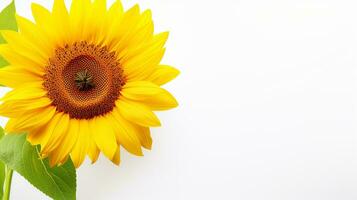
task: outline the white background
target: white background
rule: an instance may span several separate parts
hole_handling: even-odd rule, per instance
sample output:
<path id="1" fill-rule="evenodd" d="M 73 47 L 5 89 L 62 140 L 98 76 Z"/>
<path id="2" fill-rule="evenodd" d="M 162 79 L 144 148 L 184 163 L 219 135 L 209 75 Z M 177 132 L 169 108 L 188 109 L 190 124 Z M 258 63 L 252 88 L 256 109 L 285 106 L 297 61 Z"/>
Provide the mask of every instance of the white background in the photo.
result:
<path id="1" fill-rule="evenodd" d="M 78 200 L 140 200 L 190 200 L 203 199 L 208 200 L 229 199 L 258 200 L 353 200 L 357 199 L 357 135 L 356 131 L 357 79 L 357 1 L 339 0 L 188 0 L 124 0 L 126 9 L 138 2 L 142 8 L 152 8 L 157 32 L 167 30 L 171 32 L 163 62 L 178 67 L 182 72 L 179 78 L 166 86 L 177 98 L 180 104 L 180 108 L 159 114 L 164 127 L 152 129 L 154 142 L 153 151 L 146 151 L 144 157 L 136 157 L 123 152 L 121 167 L 116 167 L 103 157 L 93 166 L 87 161 L 78 171 Z M 21 177 L 16 174 L 13 181 L 12 199 L 47 199 L 44 195 L 36 190 Z M 39 2 L 50 9 L 52 1 L 43 0 L 31 1 L 17 0 L 16 4 L 19 14 L 30 18 L 30 2 Z M 1 9 L 8 1 L 0 2 Z"/>

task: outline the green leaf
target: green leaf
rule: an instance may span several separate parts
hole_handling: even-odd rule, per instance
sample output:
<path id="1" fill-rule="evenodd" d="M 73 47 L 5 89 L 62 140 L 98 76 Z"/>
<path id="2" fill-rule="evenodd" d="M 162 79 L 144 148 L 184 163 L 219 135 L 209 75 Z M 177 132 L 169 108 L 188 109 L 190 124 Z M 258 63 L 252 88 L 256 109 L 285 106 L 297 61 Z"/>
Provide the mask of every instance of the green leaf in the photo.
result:
<path id="1" fill-rule="evenodd" d="M 3 195 L 3 191 L 4 193 L 3 189 L 5 177 L 5 167 L 4 163 L 0 161 L 0 199 L 2 199 Z M 0 126 L 0 140 L 3 137 L 4 133 L 4 129 Z"/>
<path id="2" fill-rule="evenodd" d="M 26 139 L 26 134 L 9 134 L 4 136 L 0 143 L 0 160 L 20 174 L 38 189 L 53 199 L 66 200 L 71 200 L 76 198 L 76 173 L 74 165 L 70 159 L 62 166 L 51 168 L 47 159 L 41 160 L 39 157 L 39 152 L 37 147 L 30 144 Z"/>
<path id="3" fill-rule="evenodd" d="M 17 31 L 17 25 L 15 16 L 16 10 L 14 1 L 12 1 L 5 9 L 0 12 L 0 30 L 12 30 Z M 8 65 L 8 63 L 5 59 L 0 56 L 0 68 Z M 0 44 L 2 43 L 6 43 L 6 42 L 0 33 Z"/>

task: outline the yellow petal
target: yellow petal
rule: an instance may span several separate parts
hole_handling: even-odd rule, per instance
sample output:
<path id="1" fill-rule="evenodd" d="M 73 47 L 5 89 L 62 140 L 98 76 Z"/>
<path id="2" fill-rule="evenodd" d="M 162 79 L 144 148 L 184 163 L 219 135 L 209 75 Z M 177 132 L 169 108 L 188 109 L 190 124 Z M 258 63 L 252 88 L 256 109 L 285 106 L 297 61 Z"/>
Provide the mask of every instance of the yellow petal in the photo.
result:
<path id="1" fill-rule="evenodd" d="M 165 52 L 165 48 L 163 48 L 169 34 L 168 32 L 164 32 L 154 36 L 151 41 L 145 43 L 137 47 L 138 48 L 127 50 L 129 51 L 121 52 L 119 50 L 119 57 L 123 66 L 125 75 L 131 80 L 141 80 L 146 78 L 154 72 L 155 68 L 160 62 Z"/>
<path id="2" fill-rule="evenodd" d="M 130 52 L 135 50 L 151 41 L 153 37 L 154 27 L 152 19 L 152 15 L 150 10 L 145 10 L 135 22 L 131 23 L 136 24 L 135 28 L 131 31 L 131 34 L 128 34 L 125 41 L 121 41 L 121 44 L 126 44 L 124 45 L 119 45 L 120 49 L 118 49 L 120 59 L 121 58 L 123 58 L 121 62 L 125 61 L 125 56 L 130 53 Z"/>
<path id="3" fill-rule="evenodd" d="M 111 159 L 113 158 L 116 151 L 117 147 L 116 139 L 114 131 L 111 125 L 104 115 L 93 119 L 90 124 L 90 128 L 92 129 L 93 133 L 93 137 L 97 145 L 107 158 Z"/>
<path id="4" fill-rule="evenodd" d="M 159 87 L 159 86 L 147 81 L 133 81 L 131 82 L 127 82 L 122 89 L 122 95 L 126 97 L 127 98 L 134 100 L 141 100 L 161 93 L 163 89 Z"/>
<path id="5" fill-rule="evenodd" d="M 118 18 L 120 19 L 124 13 L 123 4 L 122 6 L 121 0 L 116 0 L 110 7 L 108 11 L 108 19 L 116 20 L 114 19 Z"/>
<path id="6" fill-rule="evenodd" d="M 58 37 L 59 32 L 58 27 L 58 22 L 55 22 L 51 13 L 51 12 L 42 6 L 38 4 L 34 3 L 31 4 L 32 14 L 35 20 L 37 27 L 43 31 L 47 36 L 48 34 L 48 42 L 51 43 L 55 44 Z M 52 56 L 50 54 L 46 56 L 48 57 L 48 58 Z M 63 32 L 65 31 L 60 31 Z"/>
<path id="7" fill-rule="evenodd" d="M 12 65 L 20 66 L 24 66 L 40 70 L 45 64 L 43 61 L 44 60 L 36 59 L 35 57 L 31 57 L 31 55 L 27 54 L 26 54 L 23 52 L 18 52 L 14 49 L 9 46 L 9 44 L 1 44 L 0 47 L 0 53 L 3 58 Z"/>
<path id="8" fill-rule="evenodd" d="M 55 40 L 57 44 L 69 43 L 70 41 L 69 36 L 70 38 L 69 31 L 70 27 L 69 20 L 69 15 L 64 2 L 63 0 L 54 0 L 52 16 L 53 16 L 53 23 L 50 23 L 57 25 L 52 28 L 57 32 L 57 33 L 51 36 L 56 38 L 55 39 Z"/>
<path id="9" fill-rule="evenodd" d="M 37 45 L 44 51 L 46 55 L 51 55 L 54 48 L 52 44 L 49 41 L 50 39 L 41 29 L 37 28 L 35 24 L 23 17 L 16 15 L 16 20 L 18 25 L 19 31 L 28 41 L 33 41 L 33 43 Z"/>
<path id="10" fill-rule="evenodd" d="M 113 28 L 108 33 L 108 37 L 112 44 L 114 44 L 109 48 L 115 49 L 116 52 L 121 52 L 127 45 L 128 40 L 132 37 L 131 36 L 135 34 L 134 30 L 135 30 L 138 21 L 140 17 L 140 9 L 138 5 L 135 5 L 127 11 L 124 14 L 120 19 L 120 21 L 115 21 L 117 24 L 113 26 Z"/>
<path id="11" fill-rule="evenodd" d="M 120 18 L 122 15 L 124 13 L 122 4 L 120 0 L 116 0 L 111 6 L 108 11 L 108 16 L 109 18 L 107 19 L 115 20 L 116 18 Z"/>
<path id="12" fill-rule="evenodd" d="M 72 3 L 70 10 L 70 29 L 73 42 L 74 41 L 80 39 L 84 41 L 88 39 L 88 35 L 90 35 L 91 34 L 89 29 L 88 26 L 92 25 L 90 24 L 90 20 L 92 8 L 91 7 L 91 1 L 89 0 L 73 0 Z"/>
<path id="13" fill-rule="evenodd" d="M 8 134 L 6 133 L 11 134 L 19 134 L 24 132 L 18 131 L 19 132 L 14 132 L 14 131 L 13 127 L 18 123 L 19 119 L 17 118 L 10 118 L 6 124 L 5 127 L 5 133 Z"/>
<path id="14" fill-rule="evenodd" d="M 95 163 L 99 157 L 100 151 L 96 143 L 93 135 L 96 131 L 91 129 L 90 126 L 91 123 L 96 123 L 92 120 L 94 119 L 90 119 L 86 122 L 88 125 L 87 133 L 88 139 L 88 145 L 87 154 L 93 163 Z"/>
<path id="15" fill-rule="evenodd" d="M 70 119 L 68 114 L 61 113 L 61 115 L 49 139 L 48 143 L 41 148 L 43 154 L 48 154 L 58 147 L 61 143 L 65 134 L 68 134 L 69 123 Z"/>
<path id="16" fill-rule="evenodd" d="M 93 164 L 94 163 L 97 161 L 97 160 L 99 156 L 100 152 L 100 151 L 95 142 L 93 138 L 90 139 L 92 140 L 90 140 L 87 154 L 91 160 Z"/>
<path id="17" fill-rule="evenodd" d="M 112 126 L 113 125 L 115 132 L 118 144 L 120 144 L 129 152 L 135 155 L 141 156 L 143 155 L 138 137 L 136 135 L 135 130 L 130 122 L 126 121 L 119 113 L 119 111 L 115 108 L 114 108 L 111 114 L 113 115 L 108 115 L 108 117 L 111 121 Z"/>
<path id="18" fill-rule="evenodd" d="M 24 68 L 22 68 L 14 66 L 8 66 L 10 67 L 1 68 L 0 71 L 0 84 L 2 84 L 12 88 L 20 87 L 21 85 L 26 84 L 33 82 L 39 82 L 43 81 L 42 77 L 29 71 Z"/>
<path id="19" fill-rule="evenodd" d="M 107 17 L 106 6 L 106 0 L 96 0 L 93 2 L 92 9 L 92 13 L 91 18 L 90 20 L 95 27 L 93 28 L 95 28 L 94 41 L 97 41 L 97 43 L 101 43 L 104 39 L 106 37 L 106 33 L 103 32 L 106 30 L 105 24 L 106 25 L 105 21 Z"/>
<path id="20" fill-rule="evenodd" d="M 111 159 L 114 164 L 119 165 L 120 161 L 120 146 L 118 146 L 113 158 Z"/>
<path id="21" fill-rule="evenodd" d="M 122 95 L 127 98 L 144 104 L 150 108 L 152 110 L 165 110 L 177 107 L 178 104 L 174 97 L 167 91 L 164 89 L 150 82 L 144 81 L 136 81 L 132 82 L 129 82 L 125 84 L 121 92 Z"/>
<path id="22" fill-rule="evenodd" d="M 155 70 L 146 80 L 154 83 L 158 85 L 162 85 L 172 80 L 178 76 L 180 72 L 175 68 L 170 66 L 164 65 L 159 65 Z"/>
<path id="23" fill-rule="evenodd" d="M 27 138 L 27 139 L 32 145 L 36 145 L 40 144 L 42 146 L 40 147 L 44 147 L 47 143 L 52 134 L 53 131 L 57 124 L 59 119 L 60 119 L 61 115 L 60 113 L 55 113 L 55 114 L 48 124 L 42 127 L 36 128 L 28 133 Z"/>
<path id="24" fill-rule="evenodd" d="M 6 101 L 0 105 L 0 114 L 7 117 L 14 118 L 20 116 L 29 112 L 33 113 L 35 109 L 43 108 L 49 106 L 52 102 L 49 98 L 45 97 L 41 97 L 34 100 L 35 99 L 30 99 L 16 100 Z"/>
<path id="25" fill-rule="evenodd" d="M 143 44 L 147 42 L 153 37 L 154 27 L 152 19 L 152 15 L 151 10 L 145 10 L 142 14 L 139 22 L 137 27 L 136 34 L 130 39 L 129 46 L 132 47 L 137 46 Z"/>
<path id="26" fill-rule="evenodd" d="M 164 55 L 166 49 L 162 48 L 164 49 L 158 49 L 155 51 L 141 54 L 131 59 L 127 62 L 123 64 L 124 73 L 129 80 L 142 80 L 146 78 L 151 74 L 154 72 L 155 68 L 160 62 L 162 58 Z"/>
<path id="27" fill-rule="evenodd" d="M 134 127 L 136 131 L 135 131 L 137 136 L 139 139 L 142 146 L 147 149 L 151 149 L 152 145 L 152 139 L 150 133 L 150 129 L 148 127 L 144 127 L 136 125 L 132 126 Z"/>
<path id="28" fill-rule="evenodd" d="M 82 14 L 82 21 L 78 22 L 83 24 L 82 36 L 83 40 L 90 42 L 96 42 L 96 36 L 99 29 L 98 28 L 98 23 L 97 25 L 96 21 L 92 21 L 94 16 L 97 16 L 97 14 L 94 14 L 94 8 L 92 2 L 87 0 L 82 0 L 82 8 L 83 10 L 81 14 Z"/>
<path id="29" fill-rule="evenodd" d="M 117 0 L 109 9 L 107 16 L 106 23 L 107 28 L 106 31 L 106 36 L 104 39 L 104 45 L 109 47 L 111 48 L 116 44 L 115 41 L 117 41 L 119 36 L 118 35 L 118 28 L 120 28 L 120 23 L 122 22 L 123 12 L 124 14 L 123 7 L 120 0 Z"/>
<path id="30" fill-rule="evenodd" d="M 160 61 L 165 51 L 164 46 L 169 34 L 168 32 L 164 32 L 153 36 L 151 40 L 143 44 L 128 48 L 125 48 L 124 51 L 120 52 L 118 56 L 120 59 L 122 64 L 125 69 L 126 75 L 131 79 L 139 80 L 143 78 L 143 75 L 146 75 L 147 73 L 151 74 L 156 66 Z M 151 58 L 150 62 L 146 62 L 146 65 L 135 66 L 135 63 L 146 61 L 147 58 Z"/>
<path id="31" fill-rule="evenodd" d="M 50 121 L 50 120 L 54 115 L 56 111 L 55 107 L 51 106 L 48 106 L 48 107 L 35 110 L 34 113 L 36 113 L 36 115 L 30 114 L 23 115 L 17 118 L 16 123 L 17 124 L 12 124 L 10 127 L 8 123 L 5 128 L 6 132 L 12 132 L 27 131 L 33 129 L 37 127 L 40 127 L 44 125 Z"/>
<path id="32" fill-rule="evenodd" d="M 156 116 L 149 108 L 144 105 L 122 98 L 116 102 L 116 105 L 121 115 L 126 119 L 130 121 L 139 125 L 148 127 L 151 126 L 159 126 L 161 125 L 159 120 Z"/>
<path id="33" fill-rule="evenodd" d="M 46 27 L 50 26 L 51 22 L 51 18 L 52 18 L 50 11 L 47 10 L 47 9 L 40 5 L 36 3 L 33 3 L 31 4 L 32 14 L 35 20 L 36 24 L 37 25 L 41 27 L 41 28 L 45 30 L 49 29 Z"/>
<path id="34" fill-rule="evenodd" d="M 61 19 L 62 20 L 67 19 L 69 15 L 64 2 L 63 0 L 54 0 L 52 13 L 57 19 Z"/>
<path id="35" fill-rule="evenodd" d="M 119 59 L 120 57 L 122 63 L 125 63 L 130 61 L 131 60 L 153 52 L 157 52 L 159 50 L 163 49 L 164 46 L 168 38 L 169 34 L 169 32 L 163 32 L 153 36 L 151 40 L 138 46 L 135 48 L 129 48 L 128 51 L 120 52 L 119 53 Z"/>
<path id="36" fill-rule="evenodd" d="M 41 64 L 39 65 L 46 63 L 48 59 L 48 55 L 40 48 L 39 49 L 38 45 L 31 43 L 33 42 L 28 40 L 24 37 L 19 32 L 8 30 L 3 30 L 2 29 L 1 34 L 7 42 L 7 43 L 12 50 L 18 54 L 28 58 L 36 63 Z M 38 67 L 43 69 L 46 66 L 38 66 Z"/>
<path id="37" fill-rule="evenodd" d="M 79 120 L 77 119 L 70 119 L 69 123 L 68 132 L 64 134 L 62 138 L 61 145 L 57 146 L 57 147 L 53 152 L 50 157 L 50 162 L 51 166 L 55 165 L 56 164 L 63 164 L 66 160 L 67 159 L 69 154 L 76 143 L 79 135 L 78 133 L 79 129 Z"/>
<path id="38" fill-rule="evenodd" d="M 71 157 L 74 164 L 77 169 L 83 162 L 87 153 L 89 145 L 90 140 L 89 129 L 88 121 L 86 120 L 79 120 L 79 129 L 78 133 L 79 135 L 76 143 L 71 153 Z"/>
<path id="39" fill-rule="evenodd" d="M 174 97 L 167 91 L 163 89 L 162 92 L 161 92 L 155 96 L 151 96 L 141 100 L 138 100 L 138 102 L 140 102 L 144 104 L 150 108 L 152 110 L 166 110 L 174 108 L 178 106 L 178 103 Z"/>
<path id="40" fill-rule="evenodd" d="M 54 166 L 58 165 L 58 161 L 56 160 L 59 160 L 59 155 L 54 152 L 51 152 L 50 157 L 49 155 L 49 159 L 50 167 L 56 167 Z"/>
<path id="41" fill-rule="evenodd" d="M 13 100 L 30 99 L 34 99 L 38 98 L 43 97 L 45 96 L 47 92 L 41 87 L 43 87 L 41 82 L 32 82 L 25 85 L 22 85 L 5 94 L 5 96 L 0 99 L 3 101 Z"/>

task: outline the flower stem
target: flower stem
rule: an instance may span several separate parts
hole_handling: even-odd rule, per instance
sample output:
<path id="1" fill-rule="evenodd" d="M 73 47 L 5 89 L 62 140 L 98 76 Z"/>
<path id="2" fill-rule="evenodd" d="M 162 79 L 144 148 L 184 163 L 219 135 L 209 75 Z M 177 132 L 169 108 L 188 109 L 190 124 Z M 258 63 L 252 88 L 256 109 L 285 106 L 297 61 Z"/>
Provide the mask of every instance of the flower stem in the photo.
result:
<path id="1" fill-rule="evenodd" d="M 5 178 L 4 191 L 3 200 L 9 200 L 10 195 L 11 185 L 12 180 L 13 170 L 7 166 L 6 167 L 6 173 Z"/>

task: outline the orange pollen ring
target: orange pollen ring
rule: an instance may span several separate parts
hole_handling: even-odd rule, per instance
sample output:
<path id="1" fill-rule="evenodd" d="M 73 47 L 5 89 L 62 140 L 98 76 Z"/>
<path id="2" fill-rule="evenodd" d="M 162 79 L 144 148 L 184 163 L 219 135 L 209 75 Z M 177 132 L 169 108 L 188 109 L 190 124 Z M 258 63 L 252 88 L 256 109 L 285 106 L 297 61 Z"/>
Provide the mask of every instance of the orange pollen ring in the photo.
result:
<path id="1" fill-rule="evenodd" d="M 114 52 L 110 52 L 107 47 L 103 47 L 90 44 L 86 42 L 78 42 L 71 45 L 67 45 L 62 48 L 57 48 L 53 57 L 49 59 L 49 64 L 46 68 L 46 72 L 44 76 L 44 86 L 47 91 L 47 95 L 52 101 L 52 105 L 54 105 L 59 112 L 63 112 L 69 114 L 71 118 L 82 119 L 90 119 L 97 116 L 111 112 L 115 105 L 115 101 L 119 98 L 122 87 L 125 83 L 125 80 L 121 66 L 116 57 Z M 79 87 L 79 80 L 88 83 L 89 77 L 91 86 L 85 89 Z"/>

